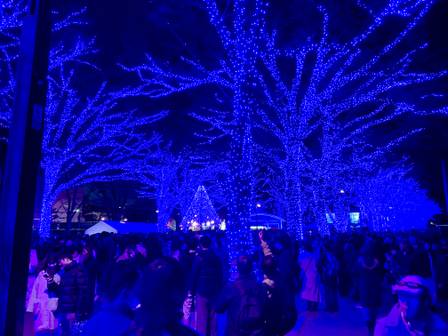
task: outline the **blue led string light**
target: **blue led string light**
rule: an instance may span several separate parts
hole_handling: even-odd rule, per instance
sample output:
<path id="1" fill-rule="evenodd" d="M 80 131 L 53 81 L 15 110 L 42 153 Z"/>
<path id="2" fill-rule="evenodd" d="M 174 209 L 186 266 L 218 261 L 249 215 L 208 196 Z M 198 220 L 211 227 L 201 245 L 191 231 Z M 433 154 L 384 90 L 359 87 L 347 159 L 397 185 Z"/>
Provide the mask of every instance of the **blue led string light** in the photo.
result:
<path id="1" fill-rule="evenodd" d="M 427 196 L 427 192 L 421 188 L 412 176 L 412 172 L 409 166 L 406 162 L 399 162 L 399 163 L 385 168 L 381 167 L 368 174 L 364 174 L 355 178 L 352 185 L 353 195 L 353 202 L 356 203 L 360 210 L 360 224 L 368 227 L 373 231 L 379 232 L 390 231 L 396 231 L 414 229 L 425 229 L 427 224 L 431 216 L 440 212 L 439 206 Z"/>
<path id="2" fill-rule="evenodd" d="M 198 185 L 206 185 L 208 189 L 212 191 L 212 202 L 220 207 L 227 205 L 227 200 L 225 189 L 222 184 L 222 178 L 228 173 L 228 168 L 225 161 L 215 159 L 204 153 L 197 154 L 187 149 L 178 154 L 173 153 L 171 146 L 166 146 L 161 148 L 154 153 L 156 159 L 154 164 L 143 167 L 140 182 L 143 185 L 139 193 L 141 197 L 155 200 L 157 208 L 156 211 L 158 219 L 158 232 L 165 232 L 167 229 L 167 224 L 174 211 L 178 210 L 180 219 L 186 216 L 187 211 L 191 204 L 194 195 L 197 190 Z M 189 229 L 185 225 L 184 230 Z"/>
<path id="3" fill-rule="evenodd" d="M 20 49 L 20 35 L 23 19 L 26 13 L 24 1 L 12 0 L 3 0 L 0 6 L 0 130 L 2 130 L 0 137 L 0 142 L 7 142 L 7 135 L 2 131 L 9 129 L 15 96 L 16 80 L 15 76 L 18 57 Z"/>
<path id="4" fill-rule="evenodd" d="M 354 171 L 371 172 L 381 157 L 421 130 L 414 129 L 374 146 L 369 144 L 365 136 L 369 131 L 408 115 L 447 114 L 446 106 L 431 110 L 393 94 L 396 90 L 427 83 L 446 76 L 446 71 L 427 73 L 413 72 L 410 67 L 415 56 L 426 44 L 401 53 L 401 44 L 428 12 L 435 1 L 423 0 L 390 0 L 372 9 L 362 0 L 357 4 L 369 12 L 371 24 L 346 43 L 332 41 L 329 29 L 330 16 L 325 7 L 315 5 L 323 20 L 317 40 L 310 38 L 293 48 L 285 49 L 276 46 L 276 33 L 268 31 L 266 23 L 267 1 L 234 0 L 223 14 L 215 0 L 203 0 L 204 9 L 224 51 L 224 55 L 214 63 L 220 66 L 209 69 L 196 60 L 183 59 L 189 70 L 183 73 L 161 65 L 148 54 L 145 65 L 124 68 L 142 79 L 144 93 L 153 98 L 166 97 L 205 86 L 218 86 L 230 92 L 230 111 L 215 109 L 194 113 L 194 117 L 210 125 L 218 133 L 202 132 L 203 137 L 208 143 L 225 136 L 230 138 L 229 202 L 228 209 L 229 216 L 228 235 L 232 258 L 236 253 L 249 249 L 248 222 L 254 204 L 256 186 L 272 191 L 272 182 L 259 182 L 265 172 L 256 159 L 258 149 L 253 138 L 253 129 L 262 129 L 274 137 L 281 146 L 269 153 L 279 177 L 275 184 L 278 192 L 272 195 L 286 212 L 288 230 L 298 239 L 304 238 L 304 213 L 312 213 L 318 231 L 326 236 L 332 230 L 324 214 L 332 211 L 342 188 L 349 188 Z M 364 46 L 384 25 L 389 18 L 399 18 L 407 23 L 375 55 L 368 52 Z M 285 80 L 279 64 L 286 57 L 296 65 L 291 81 Z M 309 148 L 306 141 L 311 138 L 318 140 L 318 150 Z M 345 230 L 347 223 L 341 221 L 335 224 L 338 230 Z M 391 63 L 385 60 L 392 55 L 397 60 Z"/>
<path id="5" fill-rule="evenodd" d="M 365 136 L 369 131 L 407 115 L 427 116 L 436 114 L 447 115 L 447 106 L 434 109 L 427 109 L 406 99 L 407 95 L 397 97 L 391 92 L 404 88 L 425 84 L 446 76 L 447 72 L 422 73 L 411 71 L 410 66 L 417 52 L 426 47 L 426 43 L 409 51 L 402 52 L 399 46 L 430 9 L 434 1 L 388 1 L 383 8 L 376 11 L 371 10 L 373 24 L 345 44 L 331 42 L 328 26 L 329 15 L 325 8 L 316 6 L 322 17 L 320 38 L 315 43 L 311 37 L 294 49 L 283 50 L 276 46 L 275 34 L 266 35 L 265 46 L 260 52 L 263 66 L 258 69 L 258 80 L 265 99 L 256 119 L 256 127 L 261 129 L 277 140 L 281 154 L 272 154 L 278 161 L 277 168 L 284 182 L 283 189 L 288 229 L 298 240 L 303 238 L 303 215 L 310 207 L 319 233 L 330 234 L 330 227 L 325 215 L 332 212 L 341 188 L 349 183 L 355 170 L 370 171 L 379 158 L 422 129 L 414 129 L 374 146 L 367 144 Z M 376 54 L 372 55 L 364 50 L 363 44 L 384 25 L 385 19 L 392 16 L 400 16 L 408 23 Z M 279 65 L 285 58 L 294 63 L 295 71 L 291 80 L 287 80 Z M 307 140 L 314 137 L 319 139 L 319 150 L 307 148 Z M 392 64 L 384 60 L 392 55 L 399 60 Z M 344 230 L 346 223 L 335 223 L 338 229 Z M 302 74 L 309 73 L 309 78 Z"/>
<path id="6" fill-rule="evenodd" d="M 249 219 L 255 203 L 254 189 L 252 121 L 252 116 L 254 104 L 253 89 L 256 85 L 256 76 L 255 67 L 259 57 L 259 46 L 265 31 L 266 2 L 262 1 L 235 0 L 224 16 L 215 0 L 203 0 L 202 4 L 211 24 L 214 28 L 224 51 L 224 56 L 215 63 L 220 65 L 214 69 L 208 69 L 195 60 L 183 59 L 190 68 L 188 73 L 177 73 L 168 68 L 162 67 L 148 54 L 146 64 L 134 67 L 123 67 L 128 71 L 133 72 L 142 80 L 147 95 L 154 98 L 164 97 L 200 87 L 210 85 L 222 87 L 230 93 L 231 97 L 229 104 L 232 109 L 227 113 L 217 111 L 212 116 L 207 113 L 194 113 L 195 117 L 210 124 L 222 134 L 216 136 L 204 135 L 210 142 L 224 134 L 230 138 L 230 161 L 228 177 L 229 193 L 227 235 L 231 260 L 240 252 L 248 251 L 251 247 L 251 241 L 249 233 Z"/>
<path id="7" fill-rule="evenodd" d="M 180 226 L 186 229 L 195 231 L 204 230 L 219 229 L 220 222 L 221 222 L 211 201 L 208 195 L 205 187 L 203 185 L 199 186 L 189 207 L 183 218 Z"/>
<path id="8" fill-rule="evenodd" d="M 91 183 L 121 181 L 140 181 L 142 166 L 145 170 L 156 161 L 156 151 L 160 142 L 160 136 L 154 135 L 149 137 L 145 134 L 144 127 L 164 117 L 166 113 L 162 112 L 146 117 L 138 117 L 135 111 L 121 110 L 119 102 L 130 94 L 129 90 L 109 91 L 106 84 L 101 85 L 95 95 L 88 97 L 82 97 L 73 87 L 73 79 L 76 73 L 72 70 L 67 75 L 62 67 L 58 77 L 52 76 L 49 81 L 48 100 L 44 124 L 43 155 L 42 166 L 44 170 L 44 185 L 41 224 L 39 229 L 41 237 L 47 238 L 50 233 L 51 213 L 52 205 L 60 192 Z"/>

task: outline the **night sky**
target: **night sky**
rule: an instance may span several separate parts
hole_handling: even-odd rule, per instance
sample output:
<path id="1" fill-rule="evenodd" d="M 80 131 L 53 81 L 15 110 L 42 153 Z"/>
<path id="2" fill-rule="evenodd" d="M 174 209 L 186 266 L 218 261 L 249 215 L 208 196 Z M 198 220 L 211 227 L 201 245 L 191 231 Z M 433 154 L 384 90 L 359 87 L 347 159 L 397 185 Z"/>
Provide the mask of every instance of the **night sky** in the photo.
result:
<path id="1" fill-rule="evenodd" d="M 104 70 L 104 78 L 115 83 L 130 80 L 117 68 L 117 63 L 132 65 L 143 61 L 145 53 L 149 52 L 172 67 L 176 67 L 180 62 L 180 55 L 199 59 L 205 64 L 211 65 L 221 51 L 211 28 L 195 0 L 132 0 L 128 1 L 116 0 L 89 0 L 88 7 L 91 34 L 96 36 L 98 48 L 97 62 Z M 438 118 L 428 119 L 406 119 L 370 135 L 373 142 L 390 132 L 424 126 L 425 131 L 411 139 L 394 154 L 395 158 L 407 155 L 414 166 L 414 171 L 418 179 L 436 200 L 443 202 L 442 180 L 440 171 L 441 160 L 448 159 L 448 119 Z M 168 109 L 172 112 L 167 119 L 157 125 L 157 131 L 163 133 L 166 139 L 174 143 L 174 148 L 179 150 L 186 146 L 194 147 L 198 145 L 198 140 L 193 133 L 203 125 L 189 117 L 190 112 L 209 106 L 214 100 L 222 98 L 225 93 L 205 90 L 180 95 L 173 99 L 153 101 L 142 101 L 140 108 L 146 110 Z M 448 2 L 440 0 L 404 45 L 416 46 L 428 41 L 429 47 L 418 55 L 414 68 L 423 71 L 435 71 L 448 68 L 448 47 L 446 41 L 446 35 L 448 31 Z M 274 0 L 270 10 L 270 24 L 278 28 L 280 41 L 284 45 L 293 45 L 318 30 L 316 25 L 319 21 L 316 13 L 311 10 L 313 1 L 309 0 Z M 366 14 L 353 5 L 353 1 L 345 0 L 333 1 L 324 1 L 330 12 L 331 37 L 344 42 L 355 31 L 364 28 Z M 438 94 L 447 94 L 447 83 L 439 82 L 429 89 Z M 218 153 L 224 150 L 225 144 L 216 144 L 212 149 Z M 396 23 L 392 21 L 389 27 L 392 31 Z M 373 53 L 376 46 L 373 42 L 371 48 Z M 446 97 L 440 97 L 441 102 L 446 101 Z M 388 33 L 386 25 L 384 36 Z M 226 7 L 226 0 L 221 4 Z"/>

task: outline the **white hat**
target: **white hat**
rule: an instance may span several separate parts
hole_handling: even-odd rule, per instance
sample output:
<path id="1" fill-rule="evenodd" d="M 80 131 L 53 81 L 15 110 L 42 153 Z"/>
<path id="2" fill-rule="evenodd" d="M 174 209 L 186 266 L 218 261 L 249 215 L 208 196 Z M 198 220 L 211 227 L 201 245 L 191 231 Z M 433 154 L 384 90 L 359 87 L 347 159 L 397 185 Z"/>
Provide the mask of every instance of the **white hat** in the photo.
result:
<path id="1" fill-rule="evenodd" d="M 432 280 L 415 275 L 407 275 L 401 279 L 398 283 L 392 286 L 393 293 L 404 292 L 414 294 L 421 294 L 425 289 L 431 297 L 433 303 L 437 302 L 436 301 L 436 296 L 435 287 Z"/>

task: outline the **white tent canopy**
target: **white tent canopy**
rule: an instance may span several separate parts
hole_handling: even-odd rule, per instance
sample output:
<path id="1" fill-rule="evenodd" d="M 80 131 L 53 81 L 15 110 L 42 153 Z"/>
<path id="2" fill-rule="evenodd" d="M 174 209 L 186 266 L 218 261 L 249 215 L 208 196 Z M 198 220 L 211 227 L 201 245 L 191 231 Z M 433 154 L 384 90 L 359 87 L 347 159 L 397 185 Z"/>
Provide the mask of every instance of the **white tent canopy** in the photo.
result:
<path id="1" fill-rule="evenodd" d="M 85 231 L 85 234 L 90 236 L 91 235 L 98 234 L 104 232 L 117 234 L 119 232 L 115 228 L 103 221 L 101 221 L 96 224 L 92 226 Z"/>

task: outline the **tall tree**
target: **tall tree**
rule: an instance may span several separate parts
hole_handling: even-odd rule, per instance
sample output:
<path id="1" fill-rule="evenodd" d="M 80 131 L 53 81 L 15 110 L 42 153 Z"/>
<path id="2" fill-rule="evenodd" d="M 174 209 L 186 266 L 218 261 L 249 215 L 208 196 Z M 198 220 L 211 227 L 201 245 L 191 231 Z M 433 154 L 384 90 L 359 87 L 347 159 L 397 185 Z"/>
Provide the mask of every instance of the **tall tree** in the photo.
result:
<path id="1" fill-rule="evenodd" d="M 373 10 L 363 2 L 357 3 L 368 12 L 370 24 L 345 42 L 336 39 L 329 30 L 330 16 L 326 8 L 316 4 L 316 10 L 322 18 L 317 33 L 312 34 L 297 46 L 282 48 L 276 40 L 275 32 L 267 35 L 265 48 L 260 51 L 262 62 L 258 76 L 265 99 L 257 120 L 257 126 L 272 136 L 282 153 L 278 157 L 280 171 L 284 177 L 288 228 L 299 239 L 303 238 L 303 215 L 306 210 L 304 198 L 312 206 L 320 231 L 326 235 L 329 231 L 325 216 L 331 203 L 347 179 L 361 167 L 365 170 L 380 156 L 387 152 L 421 129 L 409 129 L 373 144 L 366 136 L 374 129 L 395 122 L 408 115 L 421 116 L 447 113 L 447 106 L 433 108 L 403 91 L 413 87 L 420 87 L 446 76 L 446 70 L 431 73 L 416 70 L 412 60 L 427 46 L 422 44 L 410 49 L 406 47 L 406 40 L 417 25 L 429 11 L 434 1 L 387 0 Z M 379 37 L 386 25 L 392 21 L 398 27 L 386 37 Z M 373 39 L 380 47 L 374 53 L 368 46 Z M 295 71 L 283 71 L 292 67 Z"/>
<path id="2" fill-rule="evenodd" d="M 193 199 L 195 193 L 199 185 L 205 185 L 213 191 L 213 196 L 212 201 L 220 206 L 227 204 L 225 194 L 225 188 L 222 184 L 221 180 L 227 171 L 225 163 L 218 161 L 212 160 L 206 155 L 200 154 L 196 154 L 190 150 L 186 149 L 180 153 L 176 154 L 171 151 L 171 146 L 166 147 L 157 152 L 157 159 L 155 164 L 141 180 L 142 188 L 140 192 L 142 197 L 156 200 L 159 233 L 167 230 L 167 224 L 174 211 L 178 210 L 181 217 L 185 215 Z"/>
<path id="3" fill-rule="evenodd" d="M 24 17 L 26 12 L 24 1 L 16 0 L 3 0 L 0 6 L 0 133 L 0 141 L 7 141 L 7 131 L 10 125 L 11 118 L 15 94 L 16 81 L 15 76 L 16 68 L 20 47 L 20 35 Z"/>
<path id="4" fill-rule="evenodd" d="M 425 229 L 428 224 L 428 220 L 434 215 L 440 212 L 440 207 L 432 200 L 428 196 L 426 191 L 419 184 L 412 175 L 412 170 L 406 162 L 398 162 L 400 163 L 386 167 L 377 168 L 374 172 L 357 177 L 353 182 L 350 188 L 352 195 L 351 199 L 353 203 L 357 204 L 360 210 L 360 220 L 363 225 L 367 225 L 372 231 L 382 232 L 383 231 L 396 231 L 414 229 Z"/>
<path id="5" fill-rule="evenodd" d="M 136 113 L 120 106 L 120 101 L 129 95 L 130 91 L 126 89 L 115 91 L 108 89 L 106 83 L 102 84 L 92 96 L 83 97 L 74 87 L 75 72 L 73 70 L 66 73 L 62 67 L 57 78 L 50 78 L 48 94 L 48 103 L 45 115 L 44 125 L 43 155 L 42 166 L 44 170 L 44 186 L 40 232 L 41 237 L 47 237 L 50 233 L 51 209 L 54 201 L 58 194 L 65 190 L 91 183 L 119 181 L 139 181 L 141 167 L 154 163 L 153 156 L 161 138 L 157 135 L 149 136 L 145 127 L 165 116 L 164 112 L 156 113 L 150 116 L 142 117 Z"/>
<path id="6" fill-rule="evenodd" d="M 266 5 L 263 0 L 237 0 L 229 2 L 224 7 L 219 0 L 200 0 L 201 7 L 216 34 L 216 38 L 222 49 L 221 56 L 214 61 L 214 66 L 210 69 L 196 60 L 182 58 L 189 69 L 183 72 L 164 66 L 155 60 L 152 56 L 148 55 L 146 64 L 135 67 L 126 67 L 127 70 L 135 73 L 142 79 L 148 96 L 155 98 L 166 97 L 205 86 L 219 87 L 229 93 L 230 99 L 228 103 L 231 111 L 224 111 L 214 110 L 212 114 L 194 114 L 196 118 L 212 125 L 214 129 L 223 132 L 218 135 L 213 135 L 208 138 L 211 142 L 218 137 L 228 136 L 230 143 L 230 163 L 228 176 L 230 189 L 229 196 L 227 234 L 232 257 L 250 247 L 249 222 L 251 212 L 254 206 L 254 192 L 252 183 L 247 183 L 253 180 L 253 156 L 251 123 L 254 106 L 253 88 L 256 83 L 255 65 L 258 59 L 259 47 L 262 40 L 265 23 Z"/>
<path id="7" fill-rule="evenodd" d="M 44 119 L 44 132 L 42 156 L 42 165 L 44 172 L 40 231 L 40 236 L 45 238 L 49 237 L 53 203 L 60 193 L 92 182 L 107 182 L 119 180 L 130 181 L 139 181 L 139 168 L 152 160 L 152 150 L 159 141 L 159 136 L 148 134 L 148 126 L 166 115 L 163 111 L 147 116 L 138 115 L 137 111 L 119 104 L 125 99 L 136 95 L 137 91 L 132 88 L 111 89 L 107 83 L 99 84 L 93 93 L 86 90 L 80 90 L 75 74 L 82 74 L 82 67 L 89 67 L 89 71 L 101 71 L 89 61 L 95 52 L 94 39 L 85 37 L 83 29 L 87 24 L 85 19 L 86 7 L 79 10 L 69 10 L 53 11 L 52 34 L 53 42 L 50 52 L 47 103 Z M 6 74 L 7 80 L 2 81 L 0 101 L 1 112 L 0 121 L 7 128 L 11 113 L 15 87 L 13 72 L 18 55 L 21 21 L 26 8 L 21 1 L 11 1 L 2 2 L 0 34 L 2 45 L 0 50 L 3 54 L 1 66 L 2 74 Z"/>

